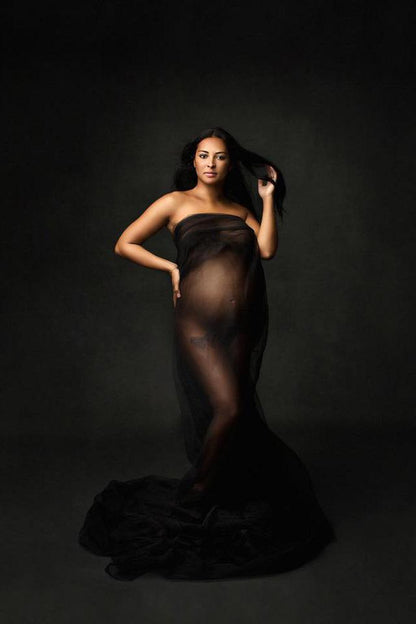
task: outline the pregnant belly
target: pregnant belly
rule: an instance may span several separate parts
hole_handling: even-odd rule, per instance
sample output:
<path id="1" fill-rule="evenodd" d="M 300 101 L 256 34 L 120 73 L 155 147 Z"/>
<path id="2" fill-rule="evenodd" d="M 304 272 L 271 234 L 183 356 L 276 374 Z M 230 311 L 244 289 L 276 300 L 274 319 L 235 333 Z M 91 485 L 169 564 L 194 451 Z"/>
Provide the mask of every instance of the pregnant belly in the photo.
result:
<path id="1" fill-rule="evenodd" d="M 179 299 L 182 311 L 193 315 L 203 323 L 212 323 L 218 322 L 228 324 L 232 324 L 240 320 L 247 307 L 245 282 L 246 278 L 246 271 L 239 258 L 231 253 L 222 253 L 221 255 L 209 259 L 186 275 L 185 279 L 181 281 L 180 286 L 181 298 Z"/>

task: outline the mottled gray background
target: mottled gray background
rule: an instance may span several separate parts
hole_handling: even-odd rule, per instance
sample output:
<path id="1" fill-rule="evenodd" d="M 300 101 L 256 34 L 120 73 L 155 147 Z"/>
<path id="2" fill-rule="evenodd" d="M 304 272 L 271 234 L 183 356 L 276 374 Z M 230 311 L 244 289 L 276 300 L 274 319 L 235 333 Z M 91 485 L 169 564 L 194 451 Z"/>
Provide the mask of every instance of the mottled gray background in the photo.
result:
<path id="1" fill-rule="evenodd" d="M 249 621 L 311 624 L 365 622 L 405 624 L 410 620 L 410 580 L 414 575 L 412 469 L 414 429 L 413 303 L 414 285 L 414 7 L 402 2 L 259 1 L 244 8 L 241 3 L 87 0 L 80 2 L 9 3 L 2 12 L 5 55 L 2 92 L 6 156 L 3 187 L 4 345 L 5 365 L 1 428 L 7 483 L 13 482 L 4 514 L 6 546 L 5 602 L 9 622 L 120 622 L 134 617 L 144 622 Z M 122 585 L 103 574 L 105 562 L 77 548 L 76 533 L 93 496 L 113 478 L 128 479 L 151 473 L 178 475 L 187 467 L 171 370 L 173 310 L 169 275 L 137 265 L 113 254 L 114 244 L 123 229 L 169 188 L 182 146 L 204 127 L 222 125 L 245 146 L 276 161 L 285 175 L 288 192 L 278 251 L 273 261 L 264 261 L 270 306 L 270 329 L 258 389 L 269 425 L 297 450 L 310 469 L 324 508 L 335 524 L 339 540 L 316 561 L 286 575 L 211 584 L 172 583 L 150 576 Z M 153 252 L 175 261 L 175 247 L 167 229 L 144 243 Z"/>

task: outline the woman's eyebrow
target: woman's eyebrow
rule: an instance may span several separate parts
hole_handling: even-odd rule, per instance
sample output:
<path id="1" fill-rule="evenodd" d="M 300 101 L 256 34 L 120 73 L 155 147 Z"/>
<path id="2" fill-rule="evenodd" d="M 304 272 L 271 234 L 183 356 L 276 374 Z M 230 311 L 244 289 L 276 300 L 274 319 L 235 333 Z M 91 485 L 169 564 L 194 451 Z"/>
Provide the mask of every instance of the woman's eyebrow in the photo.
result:
<path id="1" fill-rule="evenodd" d="M 201 149 L 197 151 L 209 153 L 207 150 L 204 150 Z M 227 153 L 224 151 L 217 151 L 219 152 L 215 152 L 215 154 L 222 153 Z"/>

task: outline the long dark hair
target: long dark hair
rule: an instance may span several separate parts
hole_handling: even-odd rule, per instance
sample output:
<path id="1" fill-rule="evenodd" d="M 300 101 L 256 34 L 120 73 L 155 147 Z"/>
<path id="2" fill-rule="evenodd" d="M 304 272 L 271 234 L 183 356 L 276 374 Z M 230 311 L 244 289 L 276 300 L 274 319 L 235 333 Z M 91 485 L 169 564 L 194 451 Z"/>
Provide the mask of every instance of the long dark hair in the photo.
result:
<path id="1" fill-rule="evenodd" d="M 172 190 L 189 190 L 197 184 L 197 176 L 193 165 L 193 161 L 199 142 L 208 137 L 217 137 L 225 140 L 230 157 L 232 167 L 227 176 L 224 186 L 224 194 L 231 200 L 241 204 L 257 214 L 252 195 L 245 180 L 243 166 L 254 178 L 270 181 L 276 186 L 273 194 L 274 202 L 274 208 L 283 220 L 283 202 L 286 192 L 284 180 L 281 172 L 277 166 L 270 160 L 241 146 L 232 135 L 220 127 L 204 129 L 199 135 L 186 144 L 182 151 L 180 164 L 175 171 Z M 277 172 L 277 180 L 275 181 L 268 175 L 265 165 L 271 165 Z"/>

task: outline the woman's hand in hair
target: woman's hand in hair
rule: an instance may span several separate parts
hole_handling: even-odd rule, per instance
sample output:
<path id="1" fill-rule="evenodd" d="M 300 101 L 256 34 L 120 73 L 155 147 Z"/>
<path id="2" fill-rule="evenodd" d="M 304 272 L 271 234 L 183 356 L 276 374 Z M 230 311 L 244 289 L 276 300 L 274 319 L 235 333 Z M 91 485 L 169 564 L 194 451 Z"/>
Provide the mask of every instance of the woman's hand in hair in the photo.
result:
<path id="1" fill-rule="evenodd" d="M 264 198 L 273 194 L 275 186 L 272 182 L 261 179 L 258 179 L 258 192 L 261 198 L 265 199 Z M 272 166 L 266 165 L 267 175 L 275 181 L 277 180 L 277 172 Z"/>

